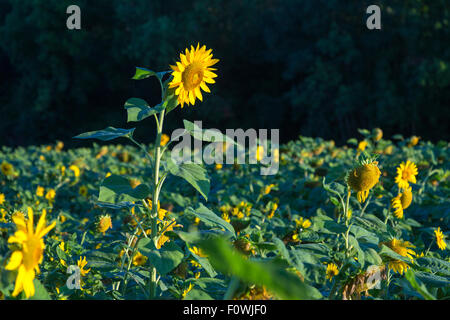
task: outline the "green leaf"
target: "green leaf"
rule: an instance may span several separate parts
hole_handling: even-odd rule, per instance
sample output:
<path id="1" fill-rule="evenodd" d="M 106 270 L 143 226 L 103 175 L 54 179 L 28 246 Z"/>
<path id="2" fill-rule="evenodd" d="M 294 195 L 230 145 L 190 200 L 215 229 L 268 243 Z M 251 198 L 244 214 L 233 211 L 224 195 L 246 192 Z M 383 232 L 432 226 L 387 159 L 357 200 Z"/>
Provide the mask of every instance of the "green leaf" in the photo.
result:
<path id="1" fill-rule="evenodd" d="M 413 261 L 407 257 L 402 256 L 395 252 L 385 245 L 383 243 L 381 251 L 379 253 L 380 257 L 381 256 L 387 257 L 394 260 L 398 260 L 402 261 L 406 263 L 410 263 Z"/>
<path id="2" fill-rule="evenodd" d="M 174 94 L 169 94 L 165 99 L 163 103 L 163 105 L 166 110 L 166 114 L 167 114 L 174 109 L 179 105 L 178 98 L 178 96 Z"/>
<path id="3" fill-rule="evenodd" d="M 428 269 L 434 273 L 437 273 L 442 274 L 446 276 L 450 276 L 450 262 L 448 262 L 444 260 L 432 257 L 422 257 L 418 259 L 417 260 L 417 264 L 418 263 L 420 267 Z"/>
<path id="4" fill-rule="evenodd" d="M 213 266 L 224 273 L 233 275 L 248 283 L 263 285 L 269 290 L 285 300 L 302 299 L 320 299 L 322 296 L 317 289 L 306 284 L 299 279 L 297 275 L 287 271 L 283 268 L 278 266 L 272 261 L 267 262 L 256 262 L 244 258 L 235 250 L 231 248 L 225 240 L 217 238 L 213 240 L 203 241 L 201 244 L 202 249 L 207 253 Z"/>
<path id="5" fill-rule="evenodd" d="M 217 275 L 217 274 L 214 269 L 211 265 L 207 257 L 201 257 L 190 251 L 190 253 L 195 260 L 202 266 L 212 279 L 213 278 Z"/>
<path id="6" fill-rule="evenodd" d="M 43 285 L 38 279 L 34 279 L 33 281 L 35 289 L 35 293 L 33 297 L 29 298 L 32 300 L 52 300 L 49 294 L 46 289 Z"/>
<path id="7" fill-rule="evenodd" d="M 180 247 L 173 241 L 165 243 L 160 249 L 156 249 L 151 239 L 146 238 L 139 240 L 138 248 L 141 253 L 149 258 L 149 262 L 156 268 L 157 272 L 161 275 L 165 275 L 171 271 L 179 265 L 182 261 L 184 257 L 184 253 Z"/>
<path id="8" fill-rule="evenodd" d="M 117 256 L 116 254 L 103 252 L 102 251 L 94 250 L 95 251 L 91 251 L 86 254 L 86 259 L 88 262 L 88 267 L 97 269 L 98 270 L 111 270 L 117 268 L 117 264 L 115 260 Z"/>
<path id="9" fill-rule="evenodd" d="M 145 79 L 152 76 L 155 76 L 161 80 L 164 76 L 166 74 L 172 72 L 170 71 L 157 72 L 147 69 L 148 68 L 136 67 L 135 75 L 131 78 L 135 80 L 140 80 Z"/>
<path id="10" fill-rule="evenodd" d="M 189 207 L 186 211 L 196 216 L 197 217 L 207 225 L 212 226 L 210 225 L 217 226 L 226 230 L 232 234 L 234 237 L 235 235 L 235 231 L 232 225 L 217 215 L 206 207 L 201 203 L 200 203 L 198 208 L 194 210 L 193 208 Z"/>
<path id="11" fill-rule="evenodd" d="M 134 188 L 131 187 L 129 180 L 123 177 L 116 175 L 112 175 L 106 178 L 105 178 L 100 188 L 99 196 L 98 201 L 110 203 L 114 204 L 119 203 L 125 201 L 135 201 L 140 200 L 145 198 L 149 195 L 151 191 L 149 187 L 145 184 L 141 184 Z"/>
<path id="12" fill-rule="evenodd" d="M 450 279 L 448 278 L 429 273 L 423 272 L 416 272 L 416 278 L 420 280 L 426 284 L 427 285 L 434 287 L 450 287 Z"/>
<path id="13" fill-rule="evenodd" d="M 190 184 L 207 200 L 207 196 L 209 192 L 210 186 L 210 182 L 209 178 L 207 174 L 207 170 L 197 164 L 187 163 L 183 163 L 178 165 L 169 158 L 166 163 L 167 169 L 171 174 L 182 178 L 186 180 Z"/>
<path id="14" fill-rule="evenodd" d="M 191 289 L 193 290 L 189 291 L 183 299 L 184 300 L 215 300 L 209 294 L 202 290 L 198 289 Z"/>
<path id="15" fill-rule="evenodd" d="M 195 124 L 187 120 L 183 120 L 185 130 L 193 137 L 198 140 L 209 142 L 226 142 L 237 145 L 237 144 L 233 139 L 214 130 L 208 129 L 202 129 Z"/>
<path id="16" fill-rule="evenodd" d="M 153 108 L 150 107 L 145 100 L 138 98 L 131 98 L 126 101 L 124 106 L 127 111 L 127 122 L 134 121 L 140 121 L 148 117 L 159 113 L 164 110 L 165 106 L 163 104 L 159 104 Z"/>
<path id="17" fill-rule="evenodd" d="M 429 293 L 426 287 L 423 283 L 419 283 L 415 277 L 414 272 L 410 268 L 405 274 L 405 278 L 408 280 L 412 287 L 414 289 L 420 294 L 427 300 L 436 300 L 436 299 L 433 295 Z"/>
<path id="18" fill-rule="evenodd" d="M 137 67 L 136 68 L 135 74 L 132 78 L 132 79 L 137 80 L 139 80 L 147 78 L 151 76 L 156 76 L 156 72 L 150 70 L 145 68 Z"/>
<path id="19" fill-rule="evenodd" d="M 111 127 L 107 127 L 106 129 L 102 130 L 94 131 L 83 133 L 72 138 L 83 139 L 98 139 L 104 141 L 106 141 L 121 137 L 125 137 L 128 138 L 132 137 L 135 128 L 128 129 L 124 129 Z"/>

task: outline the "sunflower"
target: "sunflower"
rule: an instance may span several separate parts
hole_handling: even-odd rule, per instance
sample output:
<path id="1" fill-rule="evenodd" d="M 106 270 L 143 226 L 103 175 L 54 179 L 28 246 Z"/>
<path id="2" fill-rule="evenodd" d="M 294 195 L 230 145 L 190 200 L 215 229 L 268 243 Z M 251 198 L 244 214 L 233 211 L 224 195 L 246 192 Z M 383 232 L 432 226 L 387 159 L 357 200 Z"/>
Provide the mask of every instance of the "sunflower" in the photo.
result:
<path id="1" fill-rule="evenodd" d="M 351 170 L 347 178 L 347 182 L 351 189 L 357 192 L 357 198 L 360 203 L 364 202 L 366 199 L 370 190 L 378 183 L 381 173 L 378 167 L 378 162 L 374 161 L 359 166 Z"/>
<path id="2" fill-rule="evenodd" d="M 438 227 L 438 229 L 434 231 L 436 238 L 436 242 L 440 250 L 445 250 L 447 245 L 445 241 L 444 236 L 441 230 L 440 231 L 440 227 Z"/>
<path id="3" fill-rule="evenodd" d="M 4 160 L 0 166 L 0 169 L 2 173 L 6 176 L 8 176 L 13 175 L 14 171 L 14 169 L 13 165 L 5 161 Z"/>
<path id="4" fill-rule="evenodd" d="M 193 248 L 189 248 L 189 251 L 194 254 L 200 257 L 206 257 L 206 256 L 201 249 L 196 247 L 196 246 L 191 247 Z"/>
<path id="5" fill-rule="evenodd" d="M 69 170 L 73 171 L 73 173 L 75 177 L 79 177 L 80 173 L 80 171 L 79 167 L 75 165 L 71 165 L 69 168 Z"/>
<path id="6" fill-rule="evenodd" d="M 365 140 L 363 140 L 358 143 L 358 147 L 357 148 L 358 152 L 364 151 L 368 145 L 368 142 Z"/>
<path id="7" fill-rule="evenodd" d="M 396 253 L 404 257 L 407 257 L 413 261 L 413 256 L 417 255 L 413 250 L 408 248 L 416 248 L 409 241 L 405 241 L 394 238 L 390 241 L 386 243 L 383 243 Z M 388 267 L 395 272 L 402 274 L 408 270 L 409 266 L 406 262 L 399 260 L 392 260 L 388 262 Z"/>
<path id="8" fill-rule="evenodd" d="M 28 220 L 24 219 L 23 215 L 14 215 L 12 218 L 18 230 L 8 239 L 8 243 L 16 243 L 22 247 L 18 250 L 14 251 L 9 262 L 5 268 L 7 270 L 18 270 L 14 289 L 12 296 L 16 296 L 23 290 L 27 298 L 35 294 L 35 288 L 33 282 L 36 272 L 40 273 L 39 265 L 43 260 L 43 252 L 45 247 L 43 237 L 56 225 L 56 221 L 46 227 L 46 209 L 43 210 L 35 230 L 34 231 L 33 210 L 28 207 Z"/>
<path id="9" fill-rule="evenodd" d="M 176 88 L 175 93 L 178 97 L 178 101 L 181 105 L 182 108 L 185 103 L 194 105 L 197 97 L 201 102 L 203 99 L 200 89 L 209 93 L 210 90 L 205 83 L 215 84 L 214 78 L 218 76 L 211 71 L 217 70 L 211 67 L 219 61 L 218 59 L 212 59 L 212 49 L 206 50 L 206 46 L 200 47 L 199 43 L 195 49 L 192 45 L 189 51 L 186 47 L 185 54 L 180 53 L 180 61 L 176 61 L 176 66 L 171 66 L 173 79 L 169 84 L 169 88 Z"/>
<path id="10" fill-rule="evenodd" d="M 397 183 L 399 188 L 403 189 L 407 189 L 409 186 L 409 182 L 416 184 L 416 175 L 418 174 L 418 170 L 415 164 L 412 162 L 408 160 L 406 163 L 402 162 L 398 168 L 397 166 L 397 175 L 395 179 L 395 183 Z"/>
<path id="11" fill-rule="evenodd" d="M 85 197 L 88 195 L 88 188 L 84 185 L 83 185 L 79 187 L 79 194 Z"/>
<path id="12" fill-rule="evenodd" d="M 86 274 L 90 272 L 91 269 L 84 269 L 88 262 L 87 263 L 86 257 L 79 257 L 79 260 L 77 262 L 77 266 L 79 267 L 81 276 L 85 276 Z"/>
<path id="13" fill-rule="evenodd" d="M 383 135 L 383 133 L 382 129 L 378 128 L 374 128 L 372 132 L 372 136 L 374 141 L 378 141 L 382 139 Z"/>
<path id="14" fill-rule="evenodd" d="M 112 224 L 111 217 L 108 215 L 102 215 L 99 220 L 97 226 L 97 231 L 100 233 L 106 234 L 105 233 L 108 229 L 112 228 Z"/>
<path id="15" fill-rule="evenodd" d="M 331 279 L 339 273 L 337 265 L 333 263 L 329 263 L 327 266 L 326 273 L 326 279 L 328 279 L 331 281 L 333 280 Z"/>
<path id="16" fill-rule="evenodd" d="M 137 266 L 141 266 L 145 264 L 148 258 L 140 253 L 138 250 L 135 255 L 133 257 L 132 261 L 133 265 Z"/>
<path id="17" fill-rule="evenodd" d="M 56 193 L 54 189 L 50 189 L 50 191 L 49 189 L 45 195 L 45 198 L 50 202 L 52 202 L 54 199 L 56 195 Z"/>
<path id="18" fill-rule="evenodd" d="M 43 187 L 39 186 L 37 186 L 36 191 L 36 195 L 40 197 L 43 197 L 44 195 L 44 193 L 45 189 Z"/>
<path id="19" fill-rule="evenodd" d="M 160 144 L 161 146 L 165 146 L 170 140 L 170 137 L 166 134 L 162 134 L 161 136 L 161 140 Z"/>
<path id="20" fill-rule="evenodd" d="M 404 191 L 392 199 L 391 203 L 393 208 L 395 208 L 394 214 L 397 218 L 402 219 L 403 217 L 403 211 L 410 206 L 410 205 L 412 201 L 412 191 L 411 186 Z"/>
<path id="21" fill-rule="evenodd" d="M 311 221 L 309 219 L 305 219 L 302 217 L 297 218 L 299 219 L 294 219 L 297 228 L 300 227 L 304 229 L 306 229 L 310 227 L 311 225 Z"/>
<path id="22" fill-rule="evenodd" d="M 408 143 L 408 147 L 412 147 L 417 145 L 420 139 L 420 137 L 416 136 L 412 136 L 409 141 Z"/>

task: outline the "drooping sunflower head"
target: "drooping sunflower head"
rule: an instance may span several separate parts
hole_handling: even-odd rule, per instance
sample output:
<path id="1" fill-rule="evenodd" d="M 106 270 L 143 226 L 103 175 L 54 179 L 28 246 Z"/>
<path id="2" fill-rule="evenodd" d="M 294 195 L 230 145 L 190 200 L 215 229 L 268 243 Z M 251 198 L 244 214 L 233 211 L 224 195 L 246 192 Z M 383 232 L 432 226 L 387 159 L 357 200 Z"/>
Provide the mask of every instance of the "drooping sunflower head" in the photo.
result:
<path id="1" fill-rule="evenodd" d="M 391 249 L 401 256 L 406 257 L 412 260 L 415 255 L 415 251 L 409 248 L 415 248 L 415 246 L 408 241 L 404 241 L 399 239 L 393 238 L 392 240 L 386 243 L 385 244 Z"/>
<path id="2" fill-rule="evenodd" d="M 374 141 L 378 141 L 382 139 L 383 135 L 383 133 L 382 129 L 378 128 L 374 128 L 376 129 L 373 129 L 372 136 Z"/>
<path id="3" fill-rule="evenodd" d="M 420 139 L 420 137 L 416 136 L 412 136 L 409 141 L 408 144 L 409 147 L 412 147 L 417 145 Z"/>
<path id="4" fill-rule="evenodd" d="M 410 187 L 408 188 L 406 188 L 400 195 L 400 199 L 403 209 L 407 209 L 410 205 L 412 202 L 412 188 Z"/>
<path id="5" fill-rule="evenodd" d="M 408 270 L 409 266 L 406 262 L 399 260 L 393 260 L 388 263 L 388 268 L 401 275 Z"/>
<path id="6" fill-rule="evenodd" d="M 169 84 L 169 88 L 176 88 L 175 93 L 178 97 L 178 101 L 181 105 L 182 108 L 185 103 L 194 105 L 197 97 L 201 102 L 203 99 L 201 89 L 206 92 L 211 92 L 206 83 L 212 84 L 215 83 L 214 78 L 218 76 L 213 72 L 217 69 L 211 67 L 219 61 L 218 59 L 212 59 L 212 49 L 207 50 L 205 45 L 201 47 L 198 43 L 195 49 L 192 45 L 189 51 L 186 47 L 185 54 L 180 53 L 180 61 L 177 61 L 175 66 L 171 66 L 173 79 Z"/>
<path id="7" fill-rule="evenodd" d="M 394 214 L 397 218 L 402 219 L 403 217 L 404 210 L 407 209 L 410 205 L 412 201 L 412 188 L 410 187 L 406 189 L 401 193 L 392 199 L 391 204 L 394 209 L 395 209 Z"/>
<path id="8" fill-rule="evenodd" d="M 395 181 L 398 185 L 399 188 L 403 189 L 407 189 L 409 186 L 409 182 L 414 183 L 416 183 L 416 175 L 418 174 L 418 170 L 416 165 L 412 162 L 408 160 L 406 163 L 402 162 L 398 168 L 397 166 L 397 175 L 395 179 Z"/>
<path id="9" fill-rule="evenodd" d="M 108 229 L 112 228 L 112 224 L 111 217 L 108 215 L 102 215 L 99 219 L 97 225 L 97 231 L 101 233 L 105 233 Z"/>
<path id="10" fill-rule="evenodd" d="M 364 202 L 368 195 L 370 189 L 371 189 L 378 183 L 381 173 L 378 167 L 378 162 L 374 161 L 368 163 L 362 164 L 352 169 L 349 173 L 347 177 L 347 182 L 351 189 L 357 192 L 357 197 L 359 202 Z"/>
<path id="11" fill-rule="evenodd" d="M 400 195 L 398 195 L 391 200 L 391 204 L 394 209 L 395 209 L 394 214 L 398 219 L 402 219 L 404 215 L 402 204 L 400 199 Z"/>
<path id="12" fill-rule="evenodd" d="M 416 254 L 411 248 L 416 248 L 409 241 L 405 241 L 398 239 L 394 238 L 387 242 L 382 243 L 401 256 L 406 257 L 413 261 L 413 256 L 416 256 Z M 410 266 L 404 261 L 393 259 L 388 262 L 388 267 L 395 272 L 402 274 L 407 271 Z"/>

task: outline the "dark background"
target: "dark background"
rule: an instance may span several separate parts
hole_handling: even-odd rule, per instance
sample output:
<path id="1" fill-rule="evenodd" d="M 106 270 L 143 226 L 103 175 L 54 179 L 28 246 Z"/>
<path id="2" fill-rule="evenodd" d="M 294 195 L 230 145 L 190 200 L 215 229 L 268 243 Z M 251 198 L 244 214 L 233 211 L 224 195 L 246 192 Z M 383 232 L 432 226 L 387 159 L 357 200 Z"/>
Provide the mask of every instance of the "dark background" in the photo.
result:
<path id="1" fill-rule="evenodd" d="M 156 79 L 137 81 L 131 80 L 136 65 L 163 72 L 179 58 L 179 53 L 187 46 L 199 43 L 213 49 L 214 57 L 219 58 L 217 83 L 211 86 L 212 94 L 205 94 L 204 102 L 171 113 L 165 125 L 166 132 L 182 126 L 182 119 L 203 120 L 206 128 L 280 128 L 282 141 L 296 138 L 299 134 L 333 139 L 340 143 L 358 135 L 357 128 L 381 127 L 387 136 L 398 133 L 408 136 L 414 134 L 428 140 L 449 140 L 450 64 L 450 2 L 446 0 L 401 0 L 379 1 L 344 0 L 257 0 L 253 1 L 223 0 L 170 0 L 160 1 L 138 0 L 0 0 L 0 144 L 10 146 L 51 143 L 58 139 L 70 146 L 79 146 L 82 142 L 71 140 L 72 136 L 87 131 L 102 129 L 108 126 L 125 127 L 138 126 L 137 135 L 147 143 L 153 135 L 154 127 L 152 120 L 127 124 L 123 104 L 130 97 L 144 98 L 152 105 L 159 102 L 159 87 Z M 382 13 L 382 30 L 367 30 L 366 25 L 366 8 L 371 4 L 381 5 Z M 75 3 L 81 7 L 81 30 L 67 30 L 66 25 L 66 7 Z"/>

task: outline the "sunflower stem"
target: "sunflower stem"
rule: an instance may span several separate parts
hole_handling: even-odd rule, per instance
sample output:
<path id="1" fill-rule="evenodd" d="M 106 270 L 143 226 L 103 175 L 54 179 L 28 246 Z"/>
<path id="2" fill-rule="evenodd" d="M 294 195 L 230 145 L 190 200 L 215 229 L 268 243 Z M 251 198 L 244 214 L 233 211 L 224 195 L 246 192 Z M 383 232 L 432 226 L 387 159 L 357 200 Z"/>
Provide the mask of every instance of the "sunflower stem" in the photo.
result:
<path id="1" fill-rule="evenodd" d="M 162 134 L 165 111 L 164 109 L 159 115 L 159 119 L 156 119 L 157 131 L 154 148 L 154 157 L 155 161 L 154 170 L 153 193 L 152 201 L 152 205 L 150 217 L 151 225 L 151 239 L 153 244 L 156 249 L 158 245 L 158 232 L 157 228 L 158 210 L 158 206 L 160 190 L 160 182 L 159 177 L 161 154 L 161 136 Z M 155 298 L 156 294 L 157 276 L 156 268 L 152 267 L 151 271 L 150 286 L 150 297 L 151 299 Z M 160 81 L 162 93 L 162 96 L 164 96 L 164 91 L 162 83 Z"/>

